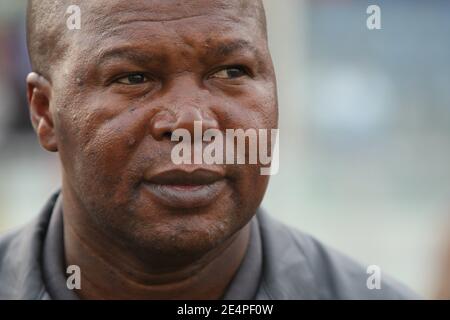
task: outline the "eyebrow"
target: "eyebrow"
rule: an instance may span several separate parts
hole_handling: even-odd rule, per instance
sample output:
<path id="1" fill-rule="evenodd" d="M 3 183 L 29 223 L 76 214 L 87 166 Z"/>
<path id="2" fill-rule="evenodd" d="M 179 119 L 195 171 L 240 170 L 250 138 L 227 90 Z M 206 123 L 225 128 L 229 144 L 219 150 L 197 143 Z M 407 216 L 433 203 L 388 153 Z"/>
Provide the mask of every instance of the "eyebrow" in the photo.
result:
<path id="1" fill-rule="evenodd" d="M 145 53 L 139 52 L 132 48 L 128 47 L 122 47 L 118 48 L 114 48 L 110 50 L 107 50 L 101 53 L 97 58 L 97 65 L 101 65 L 106 64 L 109 60 L 120 59 L 131 61 L 140 65 L 149 64 L 150 61 L 156 61 L 160 62 L 164 60 L 164 56 L 160 54 L 150 53 L 149 52 Z"/>
<path id="2" fill-rule="evenodd" d="M 219 57 L 226 57 L 233 54 L 238 51 L 250 51 L 258 56 L 259 50 L 255 47 L 247 40 L 240 39 L 226 42 L 221 42 L 216 46 L 207 49 L 207 55 L 213 55 Z"/>

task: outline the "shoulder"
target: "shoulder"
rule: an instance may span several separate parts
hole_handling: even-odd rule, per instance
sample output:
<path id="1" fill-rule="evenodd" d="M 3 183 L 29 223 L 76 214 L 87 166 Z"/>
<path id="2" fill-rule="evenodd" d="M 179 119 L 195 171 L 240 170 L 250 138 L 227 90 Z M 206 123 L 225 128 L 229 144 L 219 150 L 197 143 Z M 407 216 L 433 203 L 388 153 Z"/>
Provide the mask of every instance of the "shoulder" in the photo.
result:
<path id="1" fill-rule="evenodd" d="M 29 225 L 8 232 L 0 236 L 0 299 L 16 299 L 18 289 L 17 284 L 22 281 L 22 272 L 25 268 L 25 264 L 27 263 L 27 258 L 30 258 L 32 242 L 28 241 L 30 235 L 33 231 L 30 223 Z"/>
<path id="2" fill-rule="evenodd" d="M 42 282 L 40 262 L 43 240 L 47 231 L 47 227 L 52 208 L 58 194 L 54 194 L 47 203 L 38 216 L 25 226 L 19 228 L 0 235 L 0 299 L 33 299 L 38 297 L 42 287 Z"/>
<path id="3" fill-rule="evenodd" d="M 373 273 L 367 273 L 367 267 L 360 264 L 336 250 L 320 242 L 312 236 L 284 224 L 272 218 L 263 212 L 259 216 L 261 235 L 266 264 L 265 285 L 267 291 L 272 291 L 275 297 L 280 296 L 284 299 L 416 299 L 421 298 L 406 287 L 380 271 L 380 288 L 369 289 L 367 282 Z"/>

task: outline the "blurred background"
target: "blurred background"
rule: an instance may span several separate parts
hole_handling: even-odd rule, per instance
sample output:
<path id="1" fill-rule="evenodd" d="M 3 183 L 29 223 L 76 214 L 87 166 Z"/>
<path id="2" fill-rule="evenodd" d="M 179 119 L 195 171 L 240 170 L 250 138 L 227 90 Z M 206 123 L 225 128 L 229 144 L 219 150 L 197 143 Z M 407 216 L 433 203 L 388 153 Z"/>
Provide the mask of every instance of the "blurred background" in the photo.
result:
<path id="1" fill-rule="evenodd" d="M 263 205 L 274 216 L 309 233 L 367 265 L 377 264 L 384 273 L 392 275 L 427 298 L 443 297 L 450 298 L 450 261 L 449 228 L 450 200 L 450 0 L 398 0 L 394 1 L 336 0 L 266 0 L 270 43 L 278 78 L 280 115 L 280 173 L 273 177 Z M 57 155 L 45 152 L 39 145 L 30 125 L 26 100 L 25 78 L 29 70 L 25 40 L 25 0 L 1 0 L 0 9 L 0 232 L 22 225 L 37 215 L 50 194 L 59 187 L 60 171 Z M 366 9 L 372 3 L 381 7 L 381 30 L 368 30 Z"/>

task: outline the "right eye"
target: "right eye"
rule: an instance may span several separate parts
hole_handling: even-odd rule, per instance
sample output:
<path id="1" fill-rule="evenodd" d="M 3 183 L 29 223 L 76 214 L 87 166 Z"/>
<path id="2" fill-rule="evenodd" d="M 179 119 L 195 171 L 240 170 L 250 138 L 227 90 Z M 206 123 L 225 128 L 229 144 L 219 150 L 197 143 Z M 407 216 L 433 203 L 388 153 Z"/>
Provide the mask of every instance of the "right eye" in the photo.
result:
<path id="1" fill-rule="evenodd" d="M 225 67 L 222 69 L 214 73 L 211 77 L 212 78 L 220 79 L 229 80 L 235 79 L 248 75 L 248 74 L 244 68 L 239 66 L 232 66 L 230 67 Z"/>
<path id="2" fill-rule="evenodd" d="M 137 85 L 145 83 L 149 81 L 148 77 L 141 73 L 132 73 L 116 80 L 115 82 L 120 84 L 129 85 Z"/>

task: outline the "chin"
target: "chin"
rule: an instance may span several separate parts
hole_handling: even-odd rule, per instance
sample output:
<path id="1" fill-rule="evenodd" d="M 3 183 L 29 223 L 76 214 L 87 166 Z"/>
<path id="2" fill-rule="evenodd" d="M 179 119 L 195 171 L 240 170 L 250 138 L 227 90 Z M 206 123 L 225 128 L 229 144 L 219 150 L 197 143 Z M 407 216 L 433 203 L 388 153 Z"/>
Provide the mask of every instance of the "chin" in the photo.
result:
<path id="1" fill-rule="evenodd" d="M 201 256 L 221 245 L 229 239 L 238 231 L 246 225 L 253 215 L 251 211 L 247 215 L 243 214 L 236 215 L 239 209 L 229 201 L 225 201 L 229 205 L 225 206 L 219 204 L 210 207 L 187 209 L 160 208 L 156 211 L 149 208 L 143 207 L 131 214 L 132 219 L 130 219 L 124 224 L 118 225 L 117 228 L 121 228 L 121 234 L 126 233 L 126 238 L 134 242 L 134 246 L 138 246 L 147 252 L 153 252 L 154 254 L 191 256 L 196 255 Z"/>
<path id="2" fill-rule="evenodd" d="M 128 236 L 134 241 L 133 247 L 138 246 L 147 253 L 151 253 L 152 256 L 157 255 L 183 257 L 200 257 L 218 247 L 229 239 L 241 226 L 232 221 L 210 220 L 198 215 L 197 218 L 186 219 L 186 221 L 173 221 L 161 222 L 157 224 L 141 224 L 135 226 Z"/>

